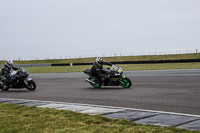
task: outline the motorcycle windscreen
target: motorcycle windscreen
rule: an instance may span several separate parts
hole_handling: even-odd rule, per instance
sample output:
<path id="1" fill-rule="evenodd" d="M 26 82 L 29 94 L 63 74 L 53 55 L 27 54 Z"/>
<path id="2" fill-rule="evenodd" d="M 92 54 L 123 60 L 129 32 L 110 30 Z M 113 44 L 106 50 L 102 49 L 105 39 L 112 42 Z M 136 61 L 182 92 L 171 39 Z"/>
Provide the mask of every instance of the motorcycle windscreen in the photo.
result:
<path id="1" fill-rule="evenodd" d="M 25 78 L 29 76 L 29 74 L 27 70 L 25 69 L 23 69 L 19 71 L 18 74 L 20 77 L 21 78 Z"/>

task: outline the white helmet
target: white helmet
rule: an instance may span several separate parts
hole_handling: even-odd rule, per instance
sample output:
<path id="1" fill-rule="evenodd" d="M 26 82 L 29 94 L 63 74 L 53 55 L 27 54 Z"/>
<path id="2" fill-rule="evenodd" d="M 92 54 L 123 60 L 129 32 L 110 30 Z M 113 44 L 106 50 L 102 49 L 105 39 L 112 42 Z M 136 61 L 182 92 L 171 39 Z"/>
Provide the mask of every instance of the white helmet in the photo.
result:
<path id="1" fill-rule="evenodd" d="M 101 57 L 97 57 L 96 60 L 96 64 L 99 64 L 97 65 L 102 66 L 103 62 L 103 59 Z"/>
<path id="2" fill-rule="evenodd" d="M 10 68 L 14 67 L 13 66 L 13 61 L 11 60 L 7 60 L 6 65 Z"/>

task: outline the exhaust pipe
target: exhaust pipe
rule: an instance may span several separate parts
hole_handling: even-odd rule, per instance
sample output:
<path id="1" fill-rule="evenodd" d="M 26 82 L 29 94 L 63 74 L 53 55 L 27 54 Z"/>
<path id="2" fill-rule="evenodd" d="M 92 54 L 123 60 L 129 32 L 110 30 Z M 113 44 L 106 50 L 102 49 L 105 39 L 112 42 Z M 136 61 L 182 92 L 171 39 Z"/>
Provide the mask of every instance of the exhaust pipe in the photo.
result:
<path id="1" fill-rule="evenodd" d="M 88 79 L 85 79 L 85 81 L 96 85 L 96 83 L 95 82 Z"/>

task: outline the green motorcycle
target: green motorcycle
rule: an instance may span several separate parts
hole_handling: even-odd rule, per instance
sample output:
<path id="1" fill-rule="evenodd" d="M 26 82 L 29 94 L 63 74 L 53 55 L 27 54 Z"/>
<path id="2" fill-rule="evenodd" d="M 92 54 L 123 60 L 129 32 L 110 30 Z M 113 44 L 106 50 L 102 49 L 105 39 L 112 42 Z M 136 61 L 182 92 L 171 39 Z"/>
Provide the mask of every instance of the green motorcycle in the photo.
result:
<path id="1" fill-rule="evenodd" d="M 132 83 L 130 79 L 124 75 L 123 74 L 123 69 L 120 67 L 114 66 L 114 65 L 110 68 L 103 68 L 103 70 L 102 70 L 105 74 L 107 78 L 103 79 L 103 82 L 101 84 L 97 84 L 94 82 L 94 78 L 92 77 L 90 73 L 91 69 L 85 69 L 83 72 L 89 76 L 89 78 L 85 80 L 86 82 L 91 83 L 89 84 L 96 88 L 100 88 L 102 86 L 122 86 L 123 88 L 127 88 L 131 87 Z"/>

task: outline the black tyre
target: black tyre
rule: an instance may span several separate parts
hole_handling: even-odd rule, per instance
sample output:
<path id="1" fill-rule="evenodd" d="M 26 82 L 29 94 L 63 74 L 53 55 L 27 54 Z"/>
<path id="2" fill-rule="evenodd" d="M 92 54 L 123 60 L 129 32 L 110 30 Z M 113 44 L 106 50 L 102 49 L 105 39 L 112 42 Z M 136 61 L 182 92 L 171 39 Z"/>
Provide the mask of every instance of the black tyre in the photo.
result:
<path id="1" fill-rule="evenodd" d="M 5 83 L 2 83 L 0 87 L 2 90 L 3 91 L 8 91 L 9 89 L 8 85 L 7 87 Z"/>
<path id="2" fill-rule="evenodd" d="M 31 91 L 34 91 L 36 88 L 36 83 L 32 80 L 28 81 L 27 80 L 26 88 Z"/>
<path id="3" fill-rule="evenodd" d="M 102 86 L 100 85 L 96 85 L 98 84 L 89 83 L 95 88 L 100 88 Z M 89 79 L 89 80 L 93 81 L 94 80 L 91 76 Z"/>
<path id="4" fill-rule="evenodd" d="M 0 81 L 0 89 L 4 88 L 3 87 L 3 83 L 4 82 Z"/>

